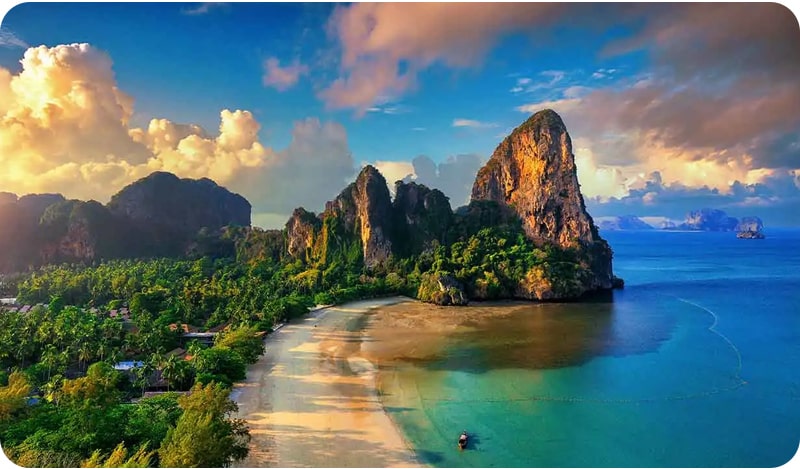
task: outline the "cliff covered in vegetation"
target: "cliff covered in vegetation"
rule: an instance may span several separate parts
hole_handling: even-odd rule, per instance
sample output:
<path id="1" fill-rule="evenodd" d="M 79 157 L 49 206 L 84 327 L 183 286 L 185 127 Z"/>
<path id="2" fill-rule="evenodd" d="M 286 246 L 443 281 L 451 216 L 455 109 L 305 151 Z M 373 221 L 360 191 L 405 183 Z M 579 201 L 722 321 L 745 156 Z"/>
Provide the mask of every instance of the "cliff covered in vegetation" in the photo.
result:
<path id="1" fill-rule="evenodd" d="M 467 299 L 523 298 L 543 300 L 576 298 L 588 292 L 609 289 L 622 284 L 612 273 L 612 250 L 599 234 L 585 207 L 579 188 L 570 138 L 560 118 L 555 112 L 547 110 L 535 114 L 502 142 L 486 165 L 477 173 L 471 203 L 453 213 L 447 198 L 439 191 L 416 183 L 396 182 L 393 203 L 383 176 L 373 166 L 365 166 L 355 180 L 317 216 L 301 208 L 296 210 L 286 225 L 288 255 L 297 261 L 310 288 L 316 288 L 339 272 L 347 271 L 365 281 L 392 274 L 398 288 L 423 300 L 444 304 L 465 304 Z"/>
<path id="2" fill-rule="evenodd" d="M 180 179 L 170 173 L 156 172 L 127 186 L 115 195 L 106 206 L 94 201 L 67 200 L 59 194 L 36 194 L 19 197 L 5 193 L 0 201 L 0 273 L 18 272 L 43 265 L 61 263 L 92 263 L 110 259 L 165 256 L 178 257 L 186 255 L 202 236 L 201 230 L 217 232 L 224 226 L 250 226 L 250 205 L 248 201 L 207 179 Z"/>

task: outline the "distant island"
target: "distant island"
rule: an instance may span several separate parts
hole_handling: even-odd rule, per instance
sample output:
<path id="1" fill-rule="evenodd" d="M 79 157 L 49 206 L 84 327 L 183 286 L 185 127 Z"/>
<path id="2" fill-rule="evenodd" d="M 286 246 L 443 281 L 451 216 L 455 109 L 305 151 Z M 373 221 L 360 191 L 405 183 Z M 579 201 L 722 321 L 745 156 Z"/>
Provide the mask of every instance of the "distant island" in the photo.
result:
<path id="1" fill-rule="evenodd" d="M 604 230 L 618 231 L 621 230 L 652 230 L 656 228 L 645 222 L 635 215 L 627 215 L 623 216 L 613 217 L 603 219 L 598 222 L 599 229 Z"/>
<path id="2" fill-rule="evenodd" d="M 708 208 L 690 211 L 683 222 L 679 222 L 667 219 L 662 220 L 657 226 L 648 223 L 634 215 L 630 215 L 611 217 L 598 217 L 598 228 L 607 231 L 627 231 L 659 229 L 663 230 L 682 231 L 736 232 L 736 237 L 744 239 L 764 239 L 763 222 L 759 217 L 753 216 L 744 217 L 740 220 L 734 217 L 728 216 L 723 210 Z"/>
<path id="3" fill-rule="evenodd" d="M 763 223 L 761 219 L 757 217 L 743 217 L 736 226 L 737 238 L 744 239 L 763 239 L 766 237 L 763 233 Z"/>
<path id="4" fill-rule="evenodd" d="M 744 217 L 741 221 L 734 217 L 730 217 L 723 210 L 707 208 L 705 208 L 688 213 L 684 222 L 673 227 L 665 228 L 666 229 L 697 231 L 732 232 L 736 232 L 738 238 L 746 238 L 763 239 L 764 235 L 762 231 L 763 227 L 763 223 L 760 218 L 754 216 L 748 217 Z"/>

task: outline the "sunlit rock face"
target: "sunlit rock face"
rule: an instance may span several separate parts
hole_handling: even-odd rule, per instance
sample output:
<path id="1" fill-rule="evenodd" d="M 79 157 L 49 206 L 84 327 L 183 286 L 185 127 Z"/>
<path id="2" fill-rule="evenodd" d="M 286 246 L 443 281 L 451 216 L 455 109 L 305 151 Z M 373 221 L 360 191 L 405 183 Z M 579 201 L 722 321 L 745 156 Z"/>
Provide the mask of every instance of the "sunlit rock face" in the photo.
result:
<path id="1" fill-rule="evenodd" d="M 490 200 L 511 208 L 520 217 L 526 236 L 540 246 L 551 244 L 563 249 L 573 249 L 579 252 L 583 264 L 586 269 L 576 281 L 570 293 L 612 288 L 615 284 L 612 269 L 612 252 L 606 241 L 601 238 L 591 217 L 587 212 L 580 190 L 570 136 L 560 116 L 552 110 L 543 110 L 533 115 L 501 142 L 485 166 L 479 170 L 472 191 L 472 201 Z M 563 297 L 534 271 L 519 293 L 523 296 L 544 299 Z"/>

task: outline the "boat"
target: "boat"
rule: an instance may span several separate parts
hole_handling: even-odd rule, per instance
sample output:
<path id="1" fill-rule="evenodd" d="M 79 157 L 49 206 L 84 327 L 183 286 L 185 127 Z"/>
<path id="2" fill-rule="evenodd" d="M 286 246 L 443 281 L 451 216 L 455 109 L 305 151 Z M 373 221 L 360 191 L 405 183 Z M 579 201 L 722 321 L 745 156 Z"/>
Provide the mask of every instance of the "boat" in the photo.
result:
<path id="1" fill-rule="evenodd" d="M 468 441 L 468 435 L 466 431 L 464 431 L 460 436 L 458 442 L 459 449 L 463 450 L 464 449 L 466 448 Z"/>

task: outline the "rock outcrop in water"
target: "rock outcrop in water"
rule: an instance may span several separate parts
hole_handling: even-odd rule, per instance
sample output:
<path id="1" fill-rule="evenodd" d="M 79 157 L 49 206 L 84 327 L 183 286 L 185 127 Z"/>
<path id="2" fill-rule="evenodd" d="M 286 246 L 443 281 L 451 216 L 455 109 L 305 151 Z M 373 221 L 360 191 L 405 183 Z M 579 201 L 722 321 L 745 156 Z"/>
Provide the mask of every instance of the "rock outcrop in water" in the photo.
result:
<path id="1" fill-rule="evenodd" d="M 736 226 L 737 238 L 744 239 L 764 239 L 765 237 L 762 231 L 764 227 L 762 220 L 758 217 L 753 216 L 751 217 L 743 217 Z"/>
<path id="2" fill-rule="evenodd" d="M 615 280 L 612 270 L 612 252 L 607 242 L 601 238 L 591 217 L 586 210 L 583 198 L 580 192 L 570 136 L 560 116 L 552 110 L 544 110 L 536 113 L 503 140 L 484 167 L 479 170 L 472 191 L 472 201 L 489 200 L 511 208 L 520 218 L 526 235 L 537 245 L 550 245 L 578 251 L 583 268 L 580 278 L 576 279 L 581 292 L 614 288 Z M 521 294 L 534 298 L 558 298 L 566 295 L 547 287 L 545 283 L 531 280 L 529 286 L 521 285 Z"/>

